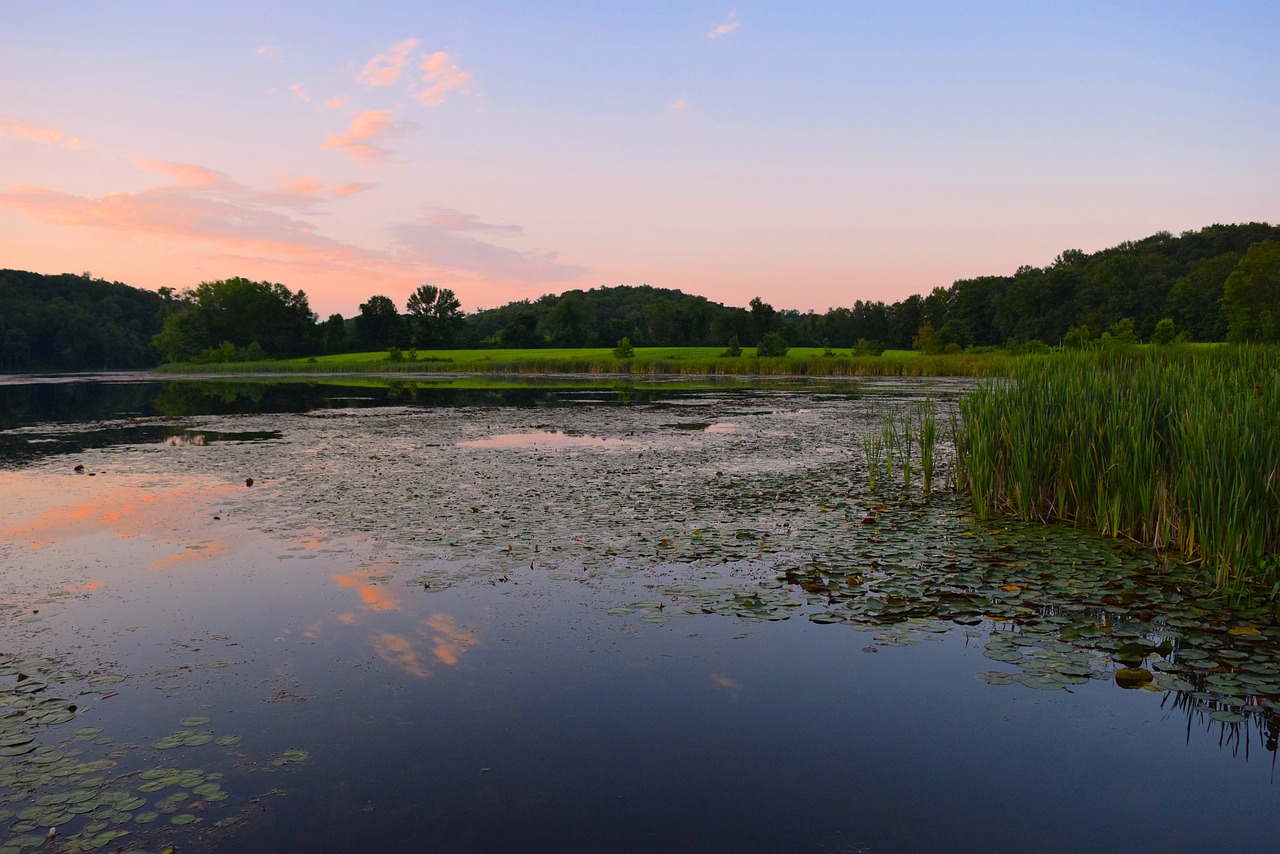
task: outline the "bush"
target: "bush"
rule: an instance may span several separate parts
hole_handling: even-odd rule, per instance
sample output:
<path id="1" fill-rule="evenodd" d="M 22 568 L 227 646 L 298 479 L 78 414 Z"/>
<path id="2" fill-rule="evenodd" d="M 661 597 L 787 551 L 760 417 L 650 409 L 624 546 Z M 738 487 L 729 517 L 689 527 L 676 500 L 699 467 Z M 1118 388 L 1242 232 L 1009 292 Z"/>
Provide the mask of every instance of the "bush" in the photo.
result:
<path id="1" fill-rule="evenodd" d="M 1152 344 L 1162 346 L 1174 343 L 1178 336 L 1178 331 L 1174 322 L 1171 318 L 1164 318 L 1158 322 L 1150 340 Z"/>
<path id="2" fill-rule="evenodd" d="M 883 344 L 878 341 L 872 341 L 861 337 L 855 344 L 852 349 L 853 353 L 860 356 L 880 356 L 886 348 Z"/>
<path id="3" fill-rule="evenodd" d="M 777 332 L 772 332 L 765 335 L 757 347 L 757 356 L 762 357 L 783 357 L 787 355 L 789 347 L 783 338 Z"/>
<path id="4" fill-rule="evenodd" d="M 628 336 L 620 338 L 613 350 L 613 355 L 619 359 L 629 359 L 634 357 L 634 348 Z"/>
<path id="5" fill-rule="evenodd" d="M 739 343 L 738 337 L 734 334 L 729 340 L 727 348 L 720 356 L 733 358 L 740 357 L 742 353 L 742 349 Z"/>

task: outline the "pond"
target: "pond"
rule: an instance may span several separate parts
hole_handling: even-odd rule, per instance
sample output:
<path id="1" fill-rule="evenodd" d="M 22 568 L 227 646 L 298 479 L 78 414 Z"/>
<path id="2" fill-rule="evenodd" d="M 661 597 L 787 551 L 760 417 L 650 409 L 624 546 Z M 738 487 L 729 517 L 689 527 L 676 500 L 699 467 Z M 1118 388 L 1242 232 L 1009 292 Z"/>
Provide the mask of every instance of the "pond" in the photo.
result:
<path id="1" fill-rule="evenodd" d="M 1280 825 L 1280 781 L 1276 777 L 1280 633 L 1261 612 L 1227 612 L 1197 598 L 1189 571 L 1150 552 L 1063 528 L 980 523 L 947 486 L 952 462 L 944 439 L 933 490 L 867 475 L 868 441 L 930 399 L 945 429 L 964 381 L 613 384 L 550 379 L 534 384 L 415 379 L 194 380 L 119 376 L 0 378 L 0 851 L 735 851 L 1273 851 Z"/>

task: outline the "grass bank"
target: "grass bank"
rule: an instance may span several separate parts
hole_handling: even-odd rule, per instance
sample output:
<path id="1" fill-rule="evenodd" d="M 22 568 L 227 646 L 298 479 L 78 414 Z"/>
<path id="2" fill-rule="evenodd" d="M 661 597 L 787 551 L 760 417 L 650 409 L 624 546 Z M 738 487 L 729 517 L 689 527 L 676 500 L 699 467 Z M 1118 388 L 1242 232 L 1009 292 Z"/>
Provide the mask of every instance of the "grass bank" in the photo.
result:
<path id="1" fill-rule="evenodd" d="M 1248 590 L 1276 598 L 1280 591 L 1280 348 L 1219 348 L 1064 354 L 1018 361 L 1007 382 L 989 383 L 962 401 L 957 443 L 962 479 L 980 516 L 1008 515 L 1024 520 L 1062 520 L 1179 553 L 1182 559 L 1205 566 L 1222 593 L 1233 599 Z"/>
<path id="2" fill-rule="evenodd" d="M 614 374 L 648 376 L 673 375 L 801 376 L 822 377 L 859 376 L 990 376 L 1002 374 L 1015 357 L 1003 352 L 927 355 L 905 350 L 889 350 L 878 356 L 836 352 L 828 355 L 820 348 L 792 348 L 784 357 L 758 357 L 753 348 L 744 348 L 741 357 L 723 356 L 723 348 L 657 347 L 636 348 L 631 358 L 616 358 L 611 348 L 559 349 L 448 350 L 389 355 L 387 351 L 330 355 L 297 359 L 205 364 L 170 364 L 158 369 L 165 372 L 196 373 L 244 373 L 367 372 L 537 374 Z"/>

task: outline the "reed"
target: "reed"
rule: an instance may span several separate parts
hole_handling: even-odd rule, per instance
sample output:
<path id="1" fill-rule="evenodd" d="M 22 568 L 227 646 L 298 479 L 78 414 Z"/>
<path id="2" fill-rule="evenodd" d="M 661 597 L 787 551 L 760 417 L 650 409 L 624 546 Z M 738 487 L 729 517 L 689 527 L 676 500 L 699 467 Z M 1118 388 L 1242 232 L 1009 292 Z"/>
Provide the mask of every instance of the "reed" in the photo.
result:
<path id="1" fill-rule="evenodd" d="M 922 483 L 922 489 L 927 496 L 931 491 L 935 465 L 935 455 L 937 440 L 937 422 L 933 401 L 928 397 L 916 405 L 916 422 L 918 429 Z"/>
<path id="2" fill-rule="evenodd" d="M 1159 550 L 1174 549 L 1182 560 L 1207 567 L 1217 588 L 1234 600 L 1246 590 L 1280 593 L 1280 349 L 1243 347 L 1203 350 L 1067 353 L 1025 360 L 1014 367 L 1008 380 L 987 382 L 961 403 L 961 423 L 957 436 L 959 485 L 968 491 L 975 511 L 982 516 L 1009 515 L 1025 520 L 1061 520 L 1138 541 Z"/>

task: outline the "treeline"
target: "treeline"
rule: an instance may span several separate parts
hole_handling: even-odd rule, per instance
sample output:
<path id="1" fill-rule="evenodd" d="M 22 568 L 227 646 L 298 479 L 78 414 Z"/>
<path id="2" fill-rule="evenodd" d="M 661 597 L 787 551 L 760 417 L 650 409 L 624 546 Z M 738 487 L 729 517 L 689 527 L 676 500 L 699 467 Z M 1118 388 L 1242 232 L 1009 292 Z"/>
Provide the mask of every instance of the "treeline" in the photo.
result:
<path id="1" fill-rule="evenodd" d="M 606 287 L 517 302 L 467 316 L 465 337 L 471 345 L 535 346 L 611 346 L 624 335 L 636 346 L 724 345 L 734 336 L 744 345 L 754 345 L 768 332 L 777 332 L 792 346 L 855 348 L 859 341 L 892 348 L 954 349 L 1017 345 L 1079 343 L 1108 334 L 1147 341 L 1168 334 L 1190 341 L 1223 341 L 1233 336 L 1242 340 L 1275 340 L 1280 327 L 1280 270 L 1275 255 L 1280 249 L 1280 227 L 1252 222 L 1244 225 L 1216 225 L 1175 237 L 1167 232 L 1090 254 L 1068 249 L 1046 267 L 1021 266 L 1012 276 L 988 276 L 964 280 L 895 302 L 859 301 L 821 313 L 778 310 L 756 299 L 748 309 L 729 307 L 678 291 L 649 287 Z M 1228 299 L 1227 283 L 1234 273 L 1236 286 Z"/>
<path id="2" fill-rule="evenodd" d="M 0 371 L 114 369 L 143 368 L 156 365 L 161 357 L 150 341 L 162 328 L 164 299 L 155 292 L 94 278 L 87 274 L 46 275 L 0 268 Z"/>
<path id="3" fill-rule="evenodd" d="M 127 368 L 170 362 L 219 362 L 359 351 L 493 347 L 612 347 L 625 338 L 634 346 L 756 346 L 771 334 L 790 346 L 829 347 L 870 352 L 891 348 L 940 352 L 990 347 L 1084 346 L 1100 337 L 1149 341 L 1280 341 L 1280 226 L 1251 223 L 1213 226 L 1175 236 L 1165 232 L 1090 254 L 1068 249 L 1043 268 L 1023 266 L 1012 275 L 967 279 L 892 303 L 862 300 L 820 313 L 779 310 L 757 298 L 746 307 L 732 307 L 677 290 L 641 285 L 577 289 L 464 315 L 453 291 L 424 284 L 412 293 L 402 308 L 386 295 L 369 296 L 352 318 L 335 313 L 322 323 L 309 306 L 306 294 L 278 284 L 236 278 L 204 283 L 182 293 L 166 287 L 155 293 L 84 276 L 48 276 L 9 270 L 0 271 L 0 370 Z"/>

